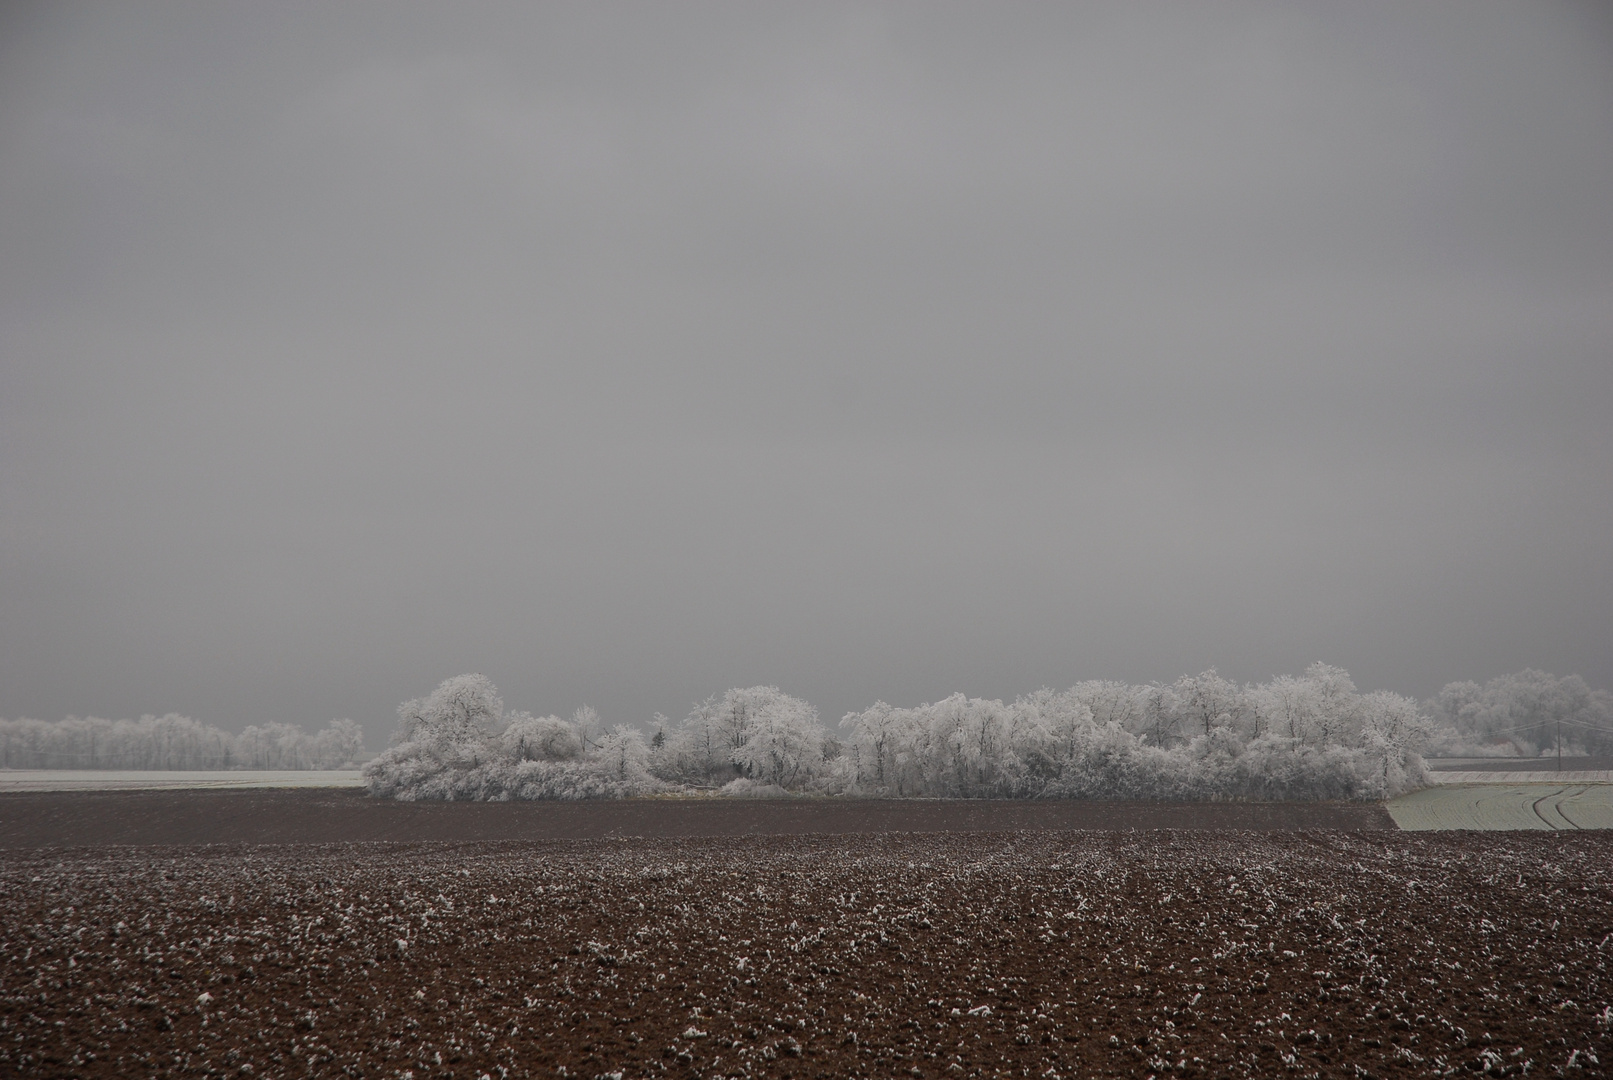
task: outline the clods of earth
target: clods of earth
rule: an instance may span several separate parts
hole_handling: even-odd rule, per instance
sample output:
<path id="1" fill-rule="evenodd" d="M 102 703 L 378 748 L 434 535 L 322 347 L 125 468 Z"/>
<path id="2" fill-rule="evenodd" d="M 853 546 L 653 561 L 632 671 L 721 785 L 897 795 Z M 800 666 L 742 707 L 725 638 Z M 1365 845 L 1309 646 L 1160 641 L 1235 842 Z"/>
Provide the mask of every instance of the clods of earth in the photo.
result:
<path id="1" fill-rule="evenodd" d="M 1360 1077 L 1613 1074 L 1613 834 L 1159 833 L 1066 832 L 119 849 L 8 852 L 0 861 L 0 1076 L 431 1077 Z"/>

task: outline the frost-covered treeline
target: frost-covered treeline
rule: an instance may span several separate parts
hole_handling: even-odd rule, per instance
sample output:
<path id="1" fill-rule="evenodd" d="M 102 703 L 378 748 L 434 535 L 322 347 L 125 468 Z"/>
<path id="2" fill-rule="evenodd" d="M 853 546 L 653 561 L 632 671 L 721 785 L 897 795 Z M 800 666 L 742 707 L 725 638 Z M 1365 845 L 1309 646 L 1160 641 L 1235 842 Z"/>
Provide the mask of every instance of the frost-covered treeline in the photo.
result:
<path id="1" fill-rule="evenodd" d="M 407 701 L 399 707 L 401 725 L 393 745 L 364 769 L 371 793 L 403 799 L 571 799 L 625 797 L 673 788 L 720 787 L 730 794 L 772 794 L 832 788 L 834 743 L 811 706 L 772 687 L 735 688 L 697 705 L 679 726 L 658 715 L 651 739 L 626 724 L 606 727 L 593 709 L 584 705 L 569 719 L 506 711 L 495 687 L 484 675 L 467 674 L 444 681 L 429 697 Z"/>
<path id="2" fill-rule="evenodd" d="M 718 789 L 735 796 L 813 792 L 878 796 L 1220 799 L 1375 799 L 1419 785 L 1425 777 L 1420 752 L 1431 732 L 1415 701 L 1387 692 L 1360 693 L 1344 670 L 1317 663 L 1300 676 L 1241 686 L 1209 671 L 1168 684 L 1139 685 L 1093 680 L 1063 691 L 1042 690 L 1009 702 L 956 696 L 912 709 L 880 703 L 843 718 L 838 735 L 825 728 L 812 706 L 773 687 L 733 689 L 702 702 L 678 725 L 658 716 L 649 740 L 629 726 L 606 728 L 586 706 L 570 720 L 505 712 L 497 691 L 483 675 L 463 675 L 447 681 L 428 697 L 403 703 L 397 743 L 365 768 L 372 793 L 400 798 L 488 799 L 616 797 L 672 788 Z"/>
<path id="3" fill-rule="evenodd" d="M 1578 676 L 1557 677 L 1531 668 L 1480 684 L 1470 681 L 1449 683 L 1425 707 L 1438 726 L 1436 748 L 1448 753 L 1530 757 L 1545 752 L 1556 752 L 1560 737 L 1563 754 L 1613 754 L 1613 695 L 1604 690 L 1593 690 Z"/>
<path id="4" fill-rule="evenodd" d="M 340 718 L 311 736 L 297 725 L 277 723 L 247 727 L 239 736 L 176 713 L 158 717 L 147 715 L 137 720 L 69 717 L 60 721 L 0 720 L 0 767 L 70 769 L 320 769 L 352 767 L 363 753 L 362 732 L 357 722 Z"/>
<path id="5" fill-rule="evenodd" d="M 867 794 L 966 797 L 1038 797 L 1176 799 L 1377 799 L 1421 784 L 1425 771 L 1420 755 L 1430 731 L 1414 700 L 1383 691 L 1360 694 L 1344 669 L 1316 663 L 1301 677 L 1282 677 L 1261 685 L 1238 685 L 1212 671 L 1146 686 L 1107 681 L 1086 681 L 1064 691 L 1044 690 L 1007 702 L 957 696 L 914 708 L 895 708 L 880 702 L 841 721 L 846 735 L 836 776 L 847 789 Z"/>

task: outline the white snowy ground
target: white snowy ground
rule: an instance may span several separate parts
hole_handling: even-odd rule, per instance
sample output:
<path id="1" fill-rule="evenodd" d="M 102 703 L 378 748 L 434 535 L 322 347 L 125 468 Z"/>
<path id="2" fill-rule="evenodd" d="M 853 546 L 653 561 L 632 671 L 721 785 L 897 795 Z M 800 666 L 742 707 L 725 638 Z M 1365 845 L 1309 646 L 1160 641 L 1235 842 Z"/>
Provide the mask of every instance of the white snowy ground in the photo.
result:
<path id="1" fill-rule="evenodd" d="M 1437 784 L 1386 802 L 1385 807 L 1400 829 L 1411 831 L 1463 829 L 1478 830 L 1540 830 L 1613 829 L 1613 782 L 1495 782 L 1497 774 L 1482 774 L 1488 783 L 1453 783 L 1442 778 Z"/>
<path id="2" fill-rule="evenodd" d="M 24 770 L 0 769 L 0 792 L 49 791 L 216 789 L 309 788 L 347 788 L 364 786 L 359 770 L 242 770 L 224 771 L 90 770 Z"/>
<path id="3" fill-rule="evenodd" d="M 1554 783 L 1561 784 L 1613 784 L 1613 770 L 1541 770 L 1500 771 L 1490 770 L 1455 770 L 1431 771 L 1428 778 L 1432 784 L 1441 785 Z"/>

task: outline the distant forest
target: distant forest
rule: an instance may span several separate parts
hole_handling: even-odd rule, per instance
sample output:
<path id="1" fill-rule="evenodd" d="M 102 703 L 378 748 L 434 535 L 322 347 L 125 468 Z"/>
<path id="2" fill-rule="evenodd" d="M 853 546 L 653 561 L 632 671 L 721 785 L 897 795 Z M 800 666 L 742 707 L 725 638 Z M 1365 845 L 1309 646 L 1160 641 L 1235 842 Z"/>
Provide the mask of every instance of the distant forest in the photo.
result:
<path id="1" fill-rule="evenodd" d="M 0 768 L 164 770 L 297 769 L 355 768 L 363 756 L 362 731 L 357 723 L 348 719 L 333 720 L 327 727 L 310 735 L 297 725 L 277 723 L 249 727 L 238 735 L 178 714 L 118 720 L 72 717 L 52 722 L 25 719 L 0 721 Z"/>
<path id="2" fill-rule="evenodd" d="M 1453 682 L 1424 704 L 1386 691 L 1360 692 L 1345 670 L 1318 662 L 1303 674 L 1239 685 L 1212 670 L 1149 686 L 1094 679 L 1061 691 L 1041 690 L 1007 702 L 957 696 L 907 709 L 878 702 L 828 728 L 809 703 L 768 686 L 732 689 L 701 702 L 679 723 L 658 715 L 649 730 L 606 723 L 586 705 L 569 719 L 505 710 L 494 684 L 477 673 L 449 678 L 427 697 L 404 702 L 394 743 L 364 768 L 371 793 L 401 799 L 576 799 L 703 791 L 733 796 L 844 794 L 880 797 L 1230 799 L 1377 799 L 1422 786 L 1428 754 L 1533 757 L 1544 752 L 1613 753 L 1613 696 L 1580 680 L 1529 670 L 1481 683 Z M 172 713 L 135 719 L 0 720 L 0 767 L 98 769 L 322 769 L 355 767 L 364 757 L 360 727 L 338 719 L 311 735 L 296 725 L 272 723 L 233 733 Z"/>

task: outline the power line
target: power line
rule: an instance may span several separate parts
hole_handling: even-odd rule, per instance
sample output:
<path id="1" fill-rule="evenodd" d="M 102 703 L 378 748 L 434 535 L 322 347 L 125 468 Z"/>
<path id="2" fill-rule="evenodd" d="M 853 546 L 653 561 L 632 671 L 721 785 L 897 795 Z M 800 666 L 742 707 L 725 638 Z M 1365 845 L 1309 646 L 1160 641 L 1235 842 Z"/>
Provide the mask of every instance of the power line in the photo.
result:
<path id="1" fill-rule="evenodd" d="M 1476 730 L 1470 733 L 1480 735 L 1489 735 L 1504 734 L 1548 728 L 1556 724 L 1562 724 L 1609 734 L 1613 734 L 1613 728 L 1607 727 L 1586 722 L 1566 719 L 1561 720 L 1549 719 L 1516 727 L 1499 729 Z"/>

